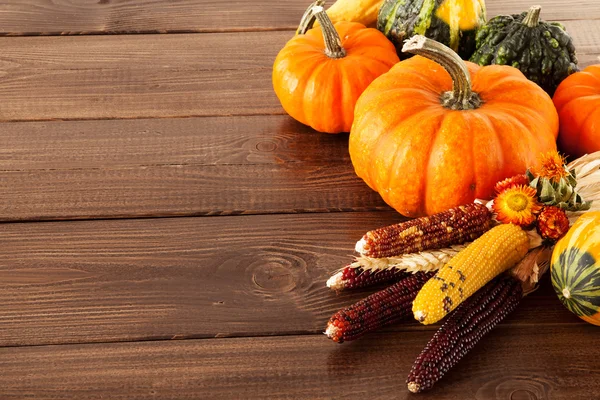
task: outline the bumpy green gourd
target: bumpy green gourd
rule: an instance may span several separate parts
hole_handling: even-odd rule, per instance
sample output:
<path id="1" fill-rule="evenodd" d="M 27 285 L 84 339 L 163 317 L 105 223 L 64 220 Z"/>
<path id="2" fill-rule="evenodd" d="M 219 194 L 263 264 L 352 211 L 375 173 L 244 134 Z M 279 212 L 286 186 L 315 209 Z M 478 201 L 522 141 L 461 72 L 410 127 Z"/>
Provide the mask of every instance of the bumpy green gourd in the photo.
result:
<path id="1" fill-rule="evenodd" d="M 507 15 L 494 17 L 485 25 L 480 28 L 476 36 L 476 50 L 470 60 L 482 66 L 491 64 L 510 65 L 521 70 L 527 78 L 541 86 L 548 94 L 553 95 L 558 85 L 568 76 L 578 70 L 575 49 L 571 37 L 560 23 L 540 21 L 541 6 L 534 6 L 530 10 L 519 15 Z"/>
<path id="2" fill-rule="evenodd" d="M 404 41 L 416 35 L 422 35 L 442 43 L 450 47 L 464 59 L 468 59 L 473 53 L 475 49 L 475 35 L 477 28 L 484 24 L 486 20 L 486 10 L 484 0 L 385 0 L 380 9 L 378 17 L 377 28 L 387 36 L 395 45 L 400 55 Z M 403 57 L 410 56 L 403 52 Z"/>

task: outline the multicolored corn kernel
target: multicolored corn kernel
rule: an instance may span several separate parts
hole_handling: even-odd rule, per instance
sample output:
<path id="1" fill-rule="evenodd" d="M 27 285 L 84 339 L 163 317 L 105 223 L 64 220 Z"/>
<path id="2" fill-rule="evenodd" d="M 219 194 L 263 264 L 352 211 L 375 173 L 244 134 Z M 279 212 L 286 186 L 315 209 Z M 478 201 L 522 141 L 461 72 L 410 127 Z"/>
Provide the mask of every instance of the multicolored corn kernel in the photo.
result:
<path id="1" fill-rule="evenodd" d="M 566 213 L 563 209 L 553 206 L 544 206 L 538 216 L 537 223 L 537 231 L 544 240 L 551 244 L 555 243 L 567 233 L 570 227 L 570 223 Z"/>
<path id="2" fill-rule="evenodd" d="M 413 311 L 415 319 L 424 324 L 432 324 L 438 322 L 474 293 L 498 275 L 514 266 L 525 257 L 530 247 L 529 237 L 524 230 L 514 224 L 502 224 L 493 228 L 456 255 L 443 267 L 436 274 L 430 281 L 425 284 L 413 302 Z"/>
<path id="3" fill-rule="evenodd" d="M 435 273 L 418 272 L 404 279 L 385 289 L 375 293 L 336 313 L 330 319 L 324 332 L 329 338 L 338 343 L 357 339 L 367 333 L 387 325 L 409 317 L 411 313 L 411 304 L 420 289 Z"/>
<path id="4" fill-rule="evenodd" d="M 430 389 L 437 382 L 453 367 L 488 333 L 500 322 L 517 307 L 523 296 L 521 282 L 512 277 L 504 275 L 490 282 L 473 296 L 460 305 L 434 335 L 416 360 L 408 377 L 407 382 L 409 391 L 416 393 Z"/>
<path id="5" fill-rule="evenodd" d="M 404 271 L 396 269 L 390 269 L 378 271 L 366 270 L 361 267 L 347 266 L 328 279 L 326 285 L 330 288 L 337 291 L 348 289 L 355 289 L 375 286 L 384 283 L 397 281 L 408 276 L 408 273 Z"/>
<path id="6" fill-rule="evenodd" d="M 503 192 L 508 189 L 519 186 L 529 186 L 529 180 L 525 174 L 520 174 L 506 179 L 497 183 L 496 184 L 494 189 L 495 195 L 501 194 Z"/>
<path id="7" fill-rule="evenodd" d="M 427 217 L 419 218 L 367 232 L 356 245 L 356 251 L 364 256 L 375 258 L 393 257 L 403 254 L 420 252 L 433 249 L 438 249 L 464 243 L 475 239 L 491 228 L 492 224 L 492 214 L 484 205 L 473 203 L 464 205 Z"/>

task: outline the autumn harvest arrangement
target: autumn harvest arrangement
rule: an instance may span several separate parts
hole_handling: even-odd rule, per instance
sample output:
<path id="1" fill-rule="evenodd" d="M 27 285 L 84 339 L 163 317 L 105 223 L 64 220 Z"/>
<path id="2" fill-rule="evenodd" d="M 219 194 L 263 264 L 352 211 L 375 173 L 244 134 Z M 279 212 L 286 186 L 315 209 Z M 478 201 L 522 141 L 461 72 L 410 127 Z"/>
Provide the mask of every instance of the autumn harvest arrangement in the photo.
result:
<path id="1" fill-rule="evenodd" d="M 356 174 L 398 212 L 411 219 L 367 232 L 354 246 L 358 256 L 344 268 L 333 273 L 326 285 L 337 291 L 385 284 L 389 286 L 332 315 L 324 332 L 334 342 L 351 341 L 391 323 L 413 318 L 423 324 L 441 324 L 438 330 L 415 361 L 407 379 L 408 390 L 417 393 L 431 388 L 528 295 L 547 271 L 560 301 L 572 312 L 591 324 L 600 325 L 600 64 L 579 70 L 574 43 L 562 24 L 543 21 L 539 5 L 517 15 L 501 15 L 487 20 L 485 0 L 338 0 L 325 12 L 323 0 L 317 0 L 306 9 L 296 34 L 279 53 L 273 67 L 273 87 L 288 115 L 322 133 L 349 132 L 349 152 Z"/>

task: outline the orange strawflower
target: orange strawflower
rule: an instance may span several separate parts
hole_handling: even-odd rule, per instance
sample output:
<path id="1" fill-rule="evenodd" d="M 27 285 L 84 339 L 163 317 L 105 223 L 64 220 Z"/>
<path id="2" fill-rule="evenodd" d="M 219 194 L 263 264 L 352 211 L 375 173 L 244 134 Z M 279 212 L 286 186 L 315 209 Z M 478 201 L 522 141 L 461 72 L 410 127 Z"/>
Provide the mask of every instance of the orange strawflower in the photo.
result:
<path id="1" fill-rule="evenodd" d="M 543 239 L 554 243 L 564 236 L 568 232 L 570 224 L 569 220 L 565 211 L 555 206 L 544 206 L 538 217 L 537 231 Z"/>
<path id="2" fill-rule="evenodd" d="M 529 180 L 525 174 L 520 174 L 503 180 L 496 183 L 494 190 L 496 195 L 500 194 L 506 190 L 513 187 L 518 186 L 529 186 Z"/>
<path id="3" fill-rule="evenodd" d="M 556 151 L 551 151 L 549 152 L 540 154 L 539 159 L 541 167 L 535 170 L 535 175 L 542 177 L 547 178 L 553 182 L 559 182 L 561 178 L 567 177 L 570 173 L 565 166 L 566 162 L 565 158 Z"/>
<path id="4" fill-rule="evenodd" d="M 536 189 L 525 185 L 521 185 L 507 189 L 497 196 L 493 204 L 493 209 L 497 214 L 496 219 L 503 223 L 510 223 L 521 226 L 528 226 L 535 222 L 537 213 L 541 210 L 541 206 L 538 201 Z"/>

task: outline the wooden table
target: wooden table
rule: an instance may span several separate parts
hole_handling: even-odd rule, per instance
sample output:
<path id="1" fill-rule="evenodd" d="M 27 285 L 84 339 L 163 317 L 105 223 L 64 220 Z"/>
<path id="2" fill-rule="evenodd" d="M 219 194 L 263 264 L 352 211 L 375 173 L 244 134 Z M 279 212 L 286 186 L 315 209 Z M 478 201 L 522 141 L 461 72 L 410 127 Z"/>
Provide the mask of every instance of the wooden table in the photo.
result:
<path id="1" fill-rule="evenodd" d="M 355 241 L 366 231 L 401 219 L 354 175 L 347 151 L 347 134 L 333 136 L 316 133 L 286 117 L 271 88 L 271 68 L 274 57 L 290 36 L 308 2 L 297 0 L 92 0 L 7 0 L 0 2 L 0 215 L 0 322 L 0 399 L 119 399 L 410 398 L 404 382 L 413 361 L 436 328 L 402 323 L 353 343 L 336 345 L 321 335 L 330 314 L 364 296 L 366 292 L 335 295 L 323 285 L 329 274 L 349 261 Z M 546 281 L 539 292 L 529 298 L 424 399 L 598 399 L 600 377 L 599 331 L 566 311 Z M 574 38 L 582 66 L 594 62 L 600 50 L 600 5 L 597 0 L 541 0 L 544 18 L 563 21 Z M 488 0 L 489 15 L 520 11 L 529 5 L 517 0 Z"/>

